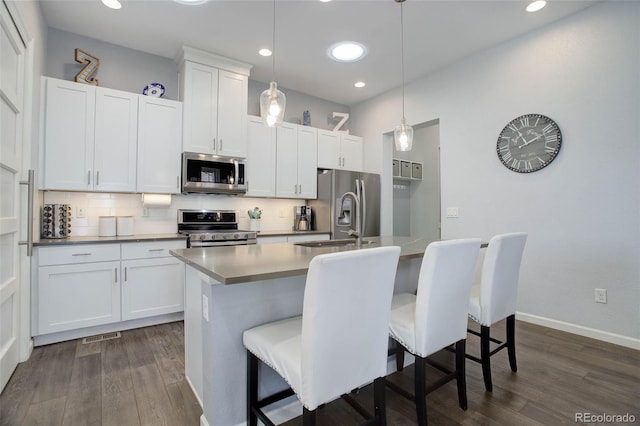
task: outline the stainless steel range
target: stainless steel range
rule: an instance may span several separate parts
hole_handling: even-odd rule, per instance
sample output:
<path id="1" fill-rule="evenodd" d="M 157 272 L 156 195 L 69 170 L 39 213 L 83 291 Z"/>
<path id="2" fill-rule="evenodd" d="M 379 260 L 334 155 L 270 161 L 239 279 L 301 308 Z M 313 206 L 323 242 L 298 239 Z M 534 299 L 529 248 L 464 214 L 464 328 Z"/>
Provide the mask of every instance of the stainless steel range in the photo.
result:
<path id="1" fill-rule="evenodd" d="M 178 233 L 187 235 L 187 247 L 206 247 L 239 245 L 256 244 L 257 233 L 253 231 L 238 230 L 238 212 L 229 210 L 181 210 L 178 210 Z"/>

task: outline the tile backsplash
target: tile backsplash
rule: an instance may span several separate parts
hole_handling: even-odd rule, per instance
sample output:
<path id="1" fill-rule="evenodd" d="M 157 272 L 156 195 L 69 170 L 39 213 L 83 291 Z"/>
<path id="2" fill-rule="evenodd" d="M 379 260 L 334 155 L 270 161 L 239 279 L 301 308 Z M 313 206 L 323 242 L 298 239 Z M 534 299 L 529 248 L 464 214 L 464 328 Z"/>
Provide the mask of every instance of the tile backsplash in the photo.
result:
<path id="1" fill-rule="evenodd" d="M 46 204 L 70 204 L 72 213 L 71 236 L 98 236 L 98 216 L 134 216 L 134 234 L 177 233 L 177 209 L 202 209 L 235 210 L 239 212 L 239 229 L 249 229 L 249 218 L 246 212 L 257 206 L 262 210 L 261 231 L 283 231 L 292 229 L 294 205 L 304 205 L 306 200 L 254 198 L 237 196 L 204 194 L 172 195 L 170 207 L 143 207 L 141 194 L 95 193 L 44 191 L 42 201 Z M 84 217 L 78 217 L 79 209 L 83 210 Z"/>

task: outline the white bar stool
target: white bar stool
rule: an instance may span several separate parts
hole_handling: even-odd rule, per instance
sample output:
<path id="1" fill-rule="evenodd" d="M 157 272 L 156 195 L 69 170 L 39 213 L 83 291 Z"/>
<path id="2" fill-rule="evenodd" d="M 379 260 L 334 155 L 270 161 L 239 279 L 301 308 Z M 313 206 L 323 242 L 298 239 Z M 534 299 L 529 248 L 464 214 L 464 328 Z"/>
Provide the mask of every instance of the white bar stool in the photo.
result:
<path id="1" fill-rule="evenodd" d="M 388 327 L 392 295 L 400 251 L 400 247 L 382 247 L 319 255 L 313 258 L 309 266 L 305 289 L 302 316 L 295 317 L 262 325 L 245 331 L 243 335 L 243 342 L 247 350 L 247 425 L 256 426 L 258 417 L 265 425 L 273 425 L 261 408 L 295 393 L 303 405 L 303 425 L 315 425 L 316 408 L 341 396 L 362 414 L 369 414 L 345 393 L 374 381 L 374 418 L 381 426 L 386 424 L 384 379 L 387 369 Z M 287 381 L 292 388 L 258 400 L 258 360 L 268 365 Z"/>
<path id="2" fill-rule="evenodd" d="M 457 380 L 458 395 L 460 407 L 466 411 L 467 405 L 465 371 L 465 346 L 467 331 L 467 305 L 481 243 L 480 239 L 461 239 L 430 243 L 424 255 L 419 275 L 416 295 L 405 293 L 394 295 L 389 328 L 390 335 L 396 342 L 396 361 L 398 370 L 402 370 L 404 362 L 404 350 L 409 351 L 415 358 L 414 395 L 387 380 L 388 387 L 415 402 L 418 425 L 427 425 L 426 395 L 454 378 Z M 456 360 L 456 367 L 453 372 L 426 357 L 455 344 Z M 425 384 L 425 376 L 426 362 L 447 374 L 427 388 Z"/>
<path id="3" fill-rule="evenodd" d="M 506 347 L 508 351 L 510 367 L 513 372 L 517 371 L 515 344 L 515 316 L 517 297 L 517 291 L 521 261 L 527 237 L 527 233 L 509 233 L 495 236 L 490 240 L 483 263 L 480 281 L 472 287 L 469 308 L 469 317 L 481 325 L 481 332 L 469 329 L 469 333 L 480 336 L 481 354 L 480 358 L 467 354 L 467 358 L 481 364 L 486 391 L 492 391 L 492 385 L 490 357 Z M 506 341 L 502 341 L 490 336 L 490 327 L 497 322 L 506 318 Z M 499 344 L 494 350 L 489 349 L 491 342 Z"/>

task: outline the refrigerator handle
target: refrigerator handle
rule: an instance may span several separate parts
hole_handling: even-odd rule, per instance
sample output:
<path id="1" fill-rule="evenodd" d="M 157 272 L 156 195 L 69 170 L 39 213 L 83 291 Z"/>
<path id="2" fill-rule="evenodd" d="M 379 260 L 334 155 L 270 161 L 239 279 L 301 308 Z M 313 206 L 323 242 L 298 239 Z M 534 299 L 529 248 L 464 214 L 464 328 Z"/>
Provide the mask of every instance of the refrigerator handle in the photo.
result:
<path id="1" fill-rule="evenodd" d="M 361 237 L 364 237 L 366 226 L 367 211 L 366 192 L 366 187 L 363 180 L 360 180 L 361 192 L 361 197 L 360 204 L 361 202 L 362 215 L 361 230 L 362 234 Z"/>

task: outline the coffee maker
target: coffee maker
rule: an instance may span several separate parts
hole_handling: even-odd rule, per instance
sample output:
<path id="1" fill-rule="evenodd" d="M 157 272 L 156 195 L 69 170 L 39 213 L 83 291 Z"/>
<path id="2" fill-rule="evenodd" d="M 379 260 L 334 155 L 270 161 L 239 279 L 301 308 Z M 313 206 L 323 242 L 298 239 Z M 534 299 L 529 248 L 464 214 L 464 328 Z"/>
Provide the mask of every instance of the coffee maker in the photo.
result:
<path id="1" fill-rule="evenodd" d="M 308 206 L 305 205 L 301 206 L 294 206 L 294 218 L 293 231 L 308 231 L 312 229 L 312 209 Z"/>

